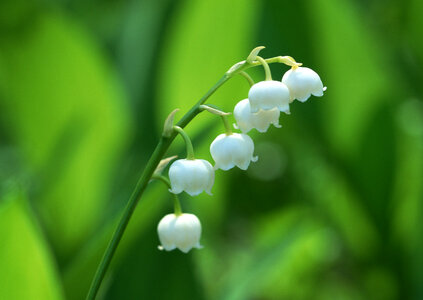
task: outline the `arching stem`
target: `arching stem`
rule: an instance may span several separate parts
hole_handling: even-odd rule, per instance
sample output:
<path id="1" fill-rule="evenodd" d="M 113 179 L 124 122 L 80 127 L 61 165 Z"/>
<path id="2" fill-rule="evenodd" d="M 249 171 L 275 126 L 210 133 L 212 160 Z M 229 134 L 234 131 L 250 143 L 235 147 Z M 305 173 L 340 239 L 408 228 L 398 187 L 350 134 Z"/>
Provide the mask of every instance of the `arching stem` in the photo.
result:
<path id="1" fill-rule="evenodd" d="M 87 295 L 86 299 L 91 300 L 95 299 L 102 282 L 116 250 L 139 200 L 140 200 L 158 165 L 166 153 L 177 134 L 175 130 L 170 136 L 165 135 L 161 137 L 155 149 L 147 163 L 141 176 L 138 181 L 136 186 L 123 212 L 119 222 L 108 245 L 97 269 Z M 203 97 L 199 99 L 197 103 L 182 117 L 176 125 L 182 129 L 197 115 L 201 112 L 200 105 L 204 104 L 210 96 L 212 96 L 216 91 L 220 87 L 235 75 L 249 68 L 259 66 L 261 62 L 253 62 L 249 63 L 242 61 L 231 67 L 221 78 L 216 84 L 211 87 Z M 265 62 L 272 63 L 283 63 L 280 57 L 274 57 L 265 60 Z"/>
<path id="2" fill-rule="evenodd" d="M 173 194 L 174 204 L 174 212 L 176 216 L 182 215 L 182 211 L 179 198 L 178 195 L 171 192 L 172 196 Z M 169 190 L 172 188 L 169 179 L 164 176 L 160 175 L 153 175 L 152 178 L 153 179 L 159 180 L 165 184 L 168 188 Z"/>
<path id="3" fill-rule="evenodd" d="M 267 81 L 271 81 L 272 79 L 272 77 L 269 65 L 268 64 L 266 61 L 266 60 L 259 56 L 256 57 L 257 61 L 259 61 L 262 65 L 264 69 L 265 73 L 265 80 Z"/>
<path id="4" fill-rule="evenodd" d="M 195 159 L 193 146 L 191 140 L 188 135 L 182 128 L 178 126 L 173 126 L 174 130 L 180 134 L 183 138 L 186 146 L 187 158 L 187 159 L 191 160 L 193 160 Z"/>
<path id="5" fill-rule="evenodd" d="M 250 86 L 250 87 L 254 85 L 255 83 L 253 79 L 251 78 L 249 74 L 244 71 L 242 71 L 238 73 L 245 78 L 248 82 Z"/>

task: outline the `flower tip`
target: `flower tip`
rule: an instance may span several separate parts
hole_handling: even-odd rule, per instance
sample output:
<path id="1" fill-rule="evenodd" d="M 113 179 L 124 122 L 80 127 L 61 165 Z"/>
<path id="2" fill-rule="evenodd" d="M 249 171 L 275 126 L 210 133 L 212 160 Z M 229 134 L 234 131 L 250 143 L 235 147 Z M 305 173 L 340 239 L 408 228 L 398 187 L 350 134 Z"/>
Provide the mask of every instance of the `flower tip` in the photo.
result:
<path id="1" fill-rule="evenodd" d="M 253 156 L 251 160 L 253 162 L 257 162 L 258 160 L 258 156 Z"/>
<path id="2" fill-rule="evenodd" d="M 195 248 L 197 249 L 201 249 L 204 247 L 198 243 L 196 245 L 188 247 L 179 247 L 178 249 L 182 252 L 186 254 L 191 251 L 191 249 Z"/>
<path id="3" fill-rule="evenodd" d="M 244 171 L 246 171 L 248 169 L 249 165 L 249 162 L 248 164 L 238 165 L 236 165 L 238 168 Z"/>
<path id="4" fill-rule="evenodd" d="M 160 245 L 156 248 L 158 248 L 158 250 L 163 251 L 164 249 L 162 245 Z"/>
<path id="5" fill-rule="evenodd" d="M 257 131 L 261 133 L 266 133 L 269 127 L 268 127 L 264 129 L 260 128 L 256 128 Z"/>
<path id="6" fill-rule="evenodd" d="M 162 135 L 165 137 L 169 137 L 171 136 L 173 132 L 174 120 L 175 115 L 179 110 L 179 108 L 176 108 L 169 114 L 165 121 Z"/>
<path id="7" fill-rule="evenodd" d="M 290 109 L 289 105 L 282 105 L 284 106 L 280 106 L 276 107 L 280 110 L 278 111 L 284 112 L 284 113 L 289 115 L 290 113 Z"/>
<path id="8" fill-rule="evenodd" d="M 187 192 L 190 196 L 194 197 L 195 196 L 199 196 L 197 195 L 201 194 L 202 191 L 201 190 L 197 191 L 187 191 L 186 189 L 186 194 Z"/>
<path id="9" fill-rule="evenodd" d="M 255 60 L 256 60 L 257 57 L 260 51 L 266 47 L 264 46 L 259 46 L 255 48 L 250 52 L 250 53 L 246 60 L 247 63 L 251 63 Z"/>
<path id="10" fill-rule="evenodd" d="M 176 192 L 171 188 L 172 189 L 168 189 L 169 192 L 175 194 L 180 194 Z"/>
<path id="11" fill-rule="evenodd" d="M 233 123 L 233 127 L 238 130 L 239 128 L 237 124 Z"/>
<path id="12" fill-rule="evenodd" d="M 308 97 L 298 98 L 296 99 L 299 101 L 303 103 L 307 101 L 310 97 L 310 94 Z"/>
<path id="13" fill-rule="evenodd" d="M 323 86 L 323 91 L 326 91 L 327 89 L 326 85 L 324 88 Z"/>

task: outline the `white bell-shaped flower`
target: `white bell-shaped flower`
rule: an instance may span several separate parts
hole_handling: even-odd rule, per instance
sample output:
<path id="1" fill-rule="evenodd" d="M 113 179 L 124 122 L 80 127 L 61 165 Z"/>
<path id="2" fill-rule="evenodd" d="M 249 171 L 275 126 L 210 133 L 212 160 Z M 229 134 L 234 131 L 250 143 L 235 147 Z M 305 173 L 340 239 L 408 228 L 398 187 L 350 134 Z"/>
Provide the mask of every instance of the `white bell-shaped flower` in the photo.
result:
<path id="1" fill-rule="evenodd" d="M 253 156 L 254 150 L 254 144 L 251 138 L 245 134 L 233 133 L 231 134 L 221 134 L 215 138 L 215 140 L 211 143 L 210 150 L 212 156 L 215 162 L 215 169 L 228 170 L 236 166 L 243 170 L 247 169 L 251 161 L 256 162 L 258 158 Z"/>
<path id="2" fill-rule="evenodd" d="M 290 92 L 291 102 L 295 99 L 304 102 L 312 95 L 320 97 L 326 89 L 323 84 L 319 76 L 316 72 L 309 68 L 305 67 L 297 67 L 289 70 L 283 75 L 282 82 L 288 86 Z"/>
<path id="3" fill-rule="evenodd" d="M 252 113 L 256 113 L 260 110 L 271 110 L 277 108 L 281 111 L 289 114 L 290 93 L 288 87 L 284 83 L 277 81 L 262 81 L 253 85 L 250 89 L 248 95 L 249 100 Z"/>
<path id="4" fill-rule="evenodd" d="M 233 126 L 237 129 L 240 129 L 243 133 L 247 133 L 254 128 L 261 132 L 266 132 L 271 124 L 278 128 L 280 128 L 279 122 L 280 112 L 278 108 L 275 108 L 271 110 L 260 110 L 256 113 L 251 113 L 250 103 L 248 99 L 244 99 L 236 104 L 234 111 L 234 116 L 236 120 L 236 125 Z"/>
<path id="5" fill-rule="evenodd" d="M 200 159 L 178 159 L 169 167 L 169 177 L 171 185 L 170 193 L 178 194 L 183 191 L 187 192 L 190 196 L 195 196 L 204 191 L 211 195 L 211 190 L 214 183 L 214 170 L 212 166 L 208 161 Z"/>
<path id="6" fill-rule="evenodd" d="M 202 248 L 199 242 L 201 235 L 201 224 L 199 220 L 195 215 L 183 213 L 182 215 L 169 214 L 162 218 L 158 225 L 158 234 L 161 245 L 158 249 L 169 251 L 173 250 L 177 248 L 185 253 L 189 252 L 193 248 Z"/>

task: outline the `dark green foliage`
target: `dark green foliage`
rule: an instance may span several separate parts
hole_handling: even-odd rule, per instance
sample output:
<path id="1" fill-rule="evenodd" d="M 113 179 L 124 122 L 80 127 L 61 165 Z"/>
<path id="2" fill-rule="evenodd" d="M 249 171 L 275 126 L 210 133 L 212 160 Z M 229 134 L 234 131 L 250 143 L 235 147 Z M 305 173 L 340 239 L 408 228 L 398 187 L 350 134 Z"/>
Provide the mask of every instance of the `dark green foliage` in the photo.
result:
<path id="1" fill-rule="evenodd" d="M 281 115 L 282 129 L 271 128 L 266 134 L 252 133 L 260 160 L 247 171 L 217 171 L 214 196 L 182 197 L 183 210 L 198 215 L 203 225 L 202 250 L 193 250 L 188 254 L 159 252 L 156 227 L 161 217 L 172 211 L 171 198 L 164 186 L 154 183 L 149 186 L 128 227 L 100 292 L 101 299 L 352 299 L 423 299 L 423 260 L 421 255 L 423 230 L 423 105 L 421 101 L 423 73 L 423 46 L 422 1 L 398 1 L 309 0 L 303 1 L 252 0 L 116 1 L 31 1 L 1 0 L 0 5 L 0 299 L 83 299 L 105 247 L 144 165 L 158 140 L 164 119 L 175 108 L 180 108 L 176 120 L 190 107 L 236 62 L 244 59 L 255 46 L 266 45 L 260 56 L 289 55 L 318 72 L 328 89 L 323 98 L 312 97 L 305 103 L 293 102 L 290 116 Z M 211 161 L 208 145 L 223 128 L 213 115 L 203 113 L 185 128 L 192 138 L 197 156 Z M 226 111 L 231 111 L 237 102 L 247 97 L 248 86 L 242 77 L 230 79 L 209 101 Z M 279 80 L 288 67 L 271 64 L 274 79 Z M 182 141 L 178 138 L 168 155 L 181 154 Z M 264 79 L 263 69 L 257 68 L 249 72 L 256 81 Z"/>

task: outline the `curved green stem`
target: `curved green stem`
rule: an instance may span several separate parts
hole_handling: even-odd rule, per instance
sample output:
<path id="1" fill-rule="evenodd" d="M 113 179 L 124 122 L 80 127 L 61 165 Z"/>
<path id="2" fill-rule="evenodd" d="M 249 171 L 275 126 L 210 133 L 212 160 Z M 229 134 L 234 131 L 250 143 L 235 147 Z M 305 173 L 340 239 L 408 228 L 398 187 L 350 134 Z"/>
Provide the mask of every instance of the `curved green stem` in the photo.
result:
<path id="1" fill-rule="evenodd" d="M 112 259 L 132 215 L 155 170 L 178 133 L 175 131 L 169 136 L 162 136 L 159 141 L 144 170 L 136 185 L 134 190 L 124 210 L 118 225 L 107 247 L 95 274 L 89 290 L 86 299 L 91 300 L 95 299 L 103 279 L 110 264 Z M 204 104 L 209 97 L 220 87 L 233 76 L 246 69 L 260 65 L 260 62 L 247 63 L 245 60 L 232 66 L 215 85 L 211 87 L 208 91 L 179 121 L 176 125 L 183 129 L 200 111 L 200 105 Z M 265 60 L 269 63 L 281 63 L 279 56 Z"/>
<path id="2" fill-rule="evenodd" d="M 178 126 L 173 126 L 174 130 L 180 134 L 183 138 L 186 146 L 187 158 L 187 159 L 192 160 L 196 159 L 195 158 L 193 146 L 191 140 L 188 135 L 182 128 Z"/>
<path id="3" fill-rule="evenodd" d="M 229 115 L 232 113 L 222 111 L 221 109 L 214 105 L 212 107 L 209 103 L 209 105 L 200 105 L 200 108 L 203 112 L 203 110 L 207 111 L 212 114 L 220 116 L 225 115 Z"/>
<path id="4" fill-rule="evenodd" d="M 169 137 L 161 137 L 142 174 L 124 210 L 118 225 L 107 247 L 95 274 L 86 299 L 90 300 L 94 300 L 97 294 L 114 254 L 126 228 L 133 213 L 155 170 L 158 165 L 178 133 L 176 131 Z M 233 73 L 226 73 L 178 122 L 177 126 L 184 128 L 200 111 L 199 106 L 205 102 L 216 90 L 232 77 Z"/>
<path id="5" fill-rule="evenodd" d="M 182 214 L 182 211 L 178 195 L 173 193 L 170 193 L 173 195 L 174 203 L 174 212 L 177 216 Z M 152 178 L 153 179 L 159 180 L 165 184 L 168 188 L 170 190 L 171 188 L 171 184 L 169 180 L 169 179 L 164 176 L 160 175 L 153 175 Z"/>
<path id="6" fill-rule="evenodd" d="M 223 115 L 221 116 L 224 124 L 226 135 L 231 135 L 232 133 L 232 129 L 230 124 L 226 115 Z"/>
<path id="7" fill-rule="evenodd" d="M 268 81 L 272 80 L 272 77 L 269 65 L 268 64 L 266 61 L 266 60 L 259 56 L 256 57 L 257 61 L 259 61 L 262 65 L 264 69 L 265 73 L 265 80 Z"/>
<path id="8" fill-rule="evenodd" d="M 171 185 L 170 180 L 166 177 L 162 175 L 158 175 L 154 174 L 151 179 L 158 180 L 164 183 L 168 188 L 169 189 L 171 189 Z"/>
<path id="9" fill-rule="evenodd" d="M 244 71 L 240 71 L 242 72 L 239 72 L 239 75 L 243 76 L 248 82 L 250 86 L 250 87 L 254 85 L 255 83 L 254 81 L 249 74 Z"/>

